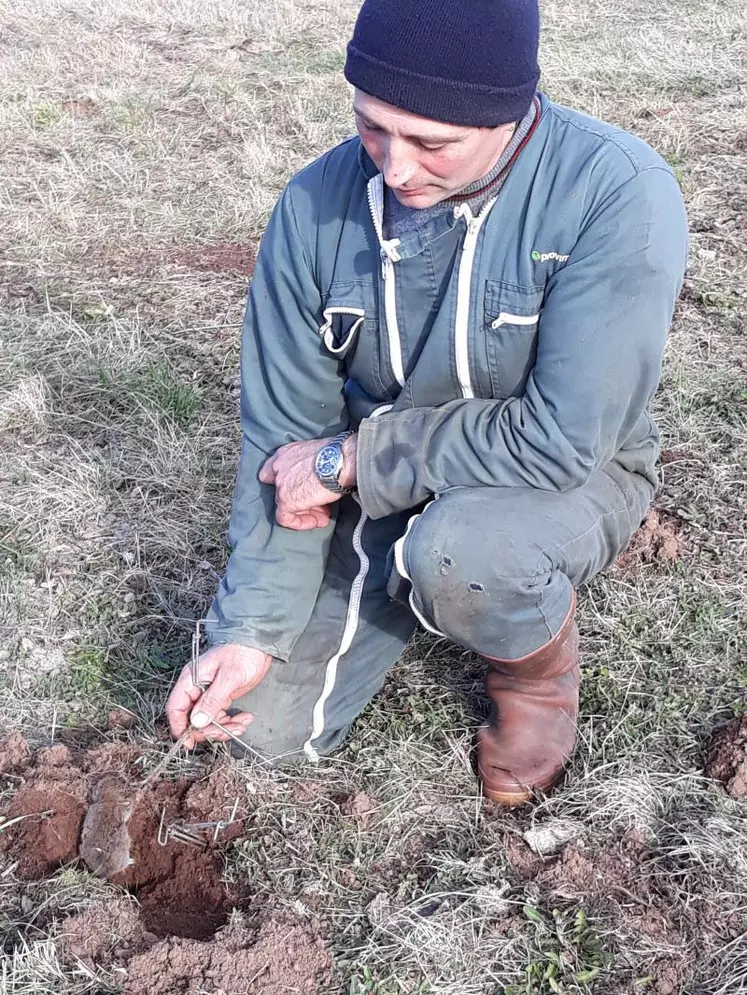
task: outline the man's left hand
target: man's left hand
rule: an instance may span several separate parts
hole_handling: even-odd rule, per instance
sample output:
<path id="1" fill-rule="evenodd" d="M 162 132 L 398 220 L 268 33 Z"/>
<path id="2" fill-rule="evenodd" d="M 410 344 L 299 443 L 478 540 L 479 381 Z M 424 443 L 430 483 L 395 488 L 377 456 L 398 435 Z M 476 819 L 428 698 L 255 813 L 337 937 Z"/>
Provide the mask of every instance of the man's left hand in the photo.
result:
<path id="1" fill-rule="evenodd" d="M 315 461 L 320 449 L 332 439 L 324 439 L 290 443 L 279 448 L 262 466 L 259 475 L 260 482 L 275 485 L 276 519 L 281 526 L 298 530 L 307 530 L 324 526 L 329 523 L 331 515 L 330 506 L 342 496 L 327 489 L 319 480 L 315 471 Z M 354 487 L 357 479 L 356 470 L 357 436 L 354 432 L 343 444 L 344 463 L 339 482 L 342 487 Z"/>

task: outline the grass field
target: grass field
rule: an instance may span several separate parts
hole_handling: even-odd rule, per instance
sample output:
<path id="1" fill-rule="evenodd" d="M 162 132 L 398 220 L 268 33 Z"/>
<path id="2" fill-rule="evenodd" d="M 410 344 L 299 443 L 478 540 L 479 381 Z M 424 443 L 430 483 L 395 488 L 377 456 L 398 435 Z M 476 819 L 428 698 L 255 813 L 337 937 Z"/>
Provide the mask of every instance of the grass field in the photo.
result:
<path id="1" fill-rule="evenodd" d="M 714 730 L 744 712 L 747 675 L 747 11 L 743 0 L 545 0 L 542 86 L 552 98 L 613 121 L 651 142 L 674 168 L 687 200 L 692 234 L 690 268 L 671 337 L 656 411 L 663 433 L 663 479 L 655 516 L 619 564 L 581 593 L 584 669 L 579 747 L 564 785 L 532 811 L 503 812 L 481 800 L 470 765 L 471 703 L 481 675 L 474 657 L 421 634 L 333 760 L 292 773 L 238 770 L 247 834 L 226 850 L 225 876 L 250 891 L 245 922 L 299 923 L 322 939 L 334 962 L 314 988 L 256 980 L 174 982 L 168 991 L 235 995 L 305 991 L 359 995 L 570 995 L 732 995 L 747 991 L 747 795 L 707 776 L 706 756 Z M 276 197 L 291 173 L 353 131 L 349 94 L 340 69 L 357 5 L 349 0 L 225 0 L 45 0 L 5 1 L 0 18 L 0 733 L 22 732 L 36 748 L 85 734 L 89 746 L 108 740 L 132 744 L 150 765 L 163 753 L 162 710 L 173 673 L 187 659 L 194 620 L 204 615 L 226 561 L 225 531 L 238 452 L 238 334 L 254 251 Z M 0 853 L 0 995 L 133 992 L 120 958 L 78 958 L 64 945 L 68 918 L 135 899 L 72 865 L 40 881 L 24 882 Z M 130 730 L 109 729 L 106 716 L 119 705 L 138 717 Z M 19 785 L 0 776 L 0 811 Z"/>

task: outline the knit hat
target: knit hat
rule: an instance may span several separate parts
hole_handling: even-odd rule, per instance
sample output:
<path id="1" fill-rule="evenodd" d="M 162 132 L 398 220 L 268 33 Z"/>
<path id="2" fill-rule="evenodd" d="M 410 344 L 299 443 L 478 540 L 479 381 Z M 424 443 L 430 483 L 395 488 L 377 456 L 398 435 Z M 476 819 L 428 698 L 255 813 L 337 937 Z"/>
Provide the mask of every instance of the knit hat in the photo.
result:
<path id="1" fill-rule="evenodd" d="M 347 51 L 345 78 L 356 88 L 394 106 L 434 120 L 460 125 L 492 127 L 523 118 L 529 109 L 539 78 L 537 59 L 539 36 L 538 0 L 364 0 Z"/>

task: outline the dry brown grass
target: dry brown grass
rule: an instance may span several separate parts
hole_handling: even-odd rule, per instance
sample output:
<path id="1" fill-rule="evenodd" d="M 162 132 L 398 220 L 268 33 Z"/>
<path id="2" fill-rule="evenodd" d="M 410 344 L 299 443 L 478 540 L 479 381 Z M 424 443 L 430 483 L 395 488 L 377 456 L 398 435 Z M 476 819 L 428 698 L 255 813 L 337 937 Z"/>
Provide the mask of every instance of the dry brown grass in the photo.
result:
<path id="1" fill-rule="evenodd" d="M 339 963 L 331 992 L 447 995 L 552 990 L 540 976 L 560 952 L 570 966 L 558 983 L 563 993 L 730 995 L 747 990 L 745 809 L 703 775 L 703 751 L 714 725 L 743 707 L 747 674 L 745 317 L 747 313 L 747 10 L 742 0 L 562 3 L 546 0 L 543 63 L 549 95 L 617 122 L 656 145 L 676 170 L 688 202 L 692 232 L 691 266 L 670 344 L 657 410 L 669 454 L 659 500 L 683 543 L 680 561 L 653 560 L 599 579 L 584 594 L 581 610 L 586 672 L 580 748 L 564 787 L 530 814 L 501 814 L 480 802 L 470 765 L 472 697 L 480 682 L 475 660 L 422 636 L 354 729 L 350 745 L 318 770 L 289 775 L 246 770 L 247 791 L 265 798 L 251 835 L 232 852 L 226 873 L 247 879 L 269 906 L 322 920 Z M 60 725 L 95 724 L 117 700 L 141 715 L 138 735 L 151 735 L 173 671 L 188 651 L 192 620 L 204 612 L 225 562 L 224 534 L 237 451 L 237 344 L 247 280 L 238 260 L 255 244 L 281 186 L 293 171 L 353 130 L 347 88 L 339 70 L 357 4 L 284 0 L 248 4 L 101 0 L 94 2 L 29 1 L 3 10 L 0 55 L 1 284 L 0 367 L 0 725 L 45 743 Z M 120 992 L 119 975 L 62 967 L 55 938 L 66 910 L 100 900 L 101 887 L 68 869 L 50 881 L 19 888 L 11 875 L 1 879 L 2 994 Z M 635 874 L 612 876 L 626 891 L 603 890 L 573 871 L 571 846 L 603 867 L 619 852 L 635 852 Z M 575 835 L 562 856 L 532 856 L 521 834 L 547 827 Z M 375 803 L 372 815 L 359 817 L 348 803 L 362 792 Z M 230 246 L 212 267 L 198 265 L 202 253 Z M 592 923 L 591 933 L 573 927 L 582 907 Z"/>

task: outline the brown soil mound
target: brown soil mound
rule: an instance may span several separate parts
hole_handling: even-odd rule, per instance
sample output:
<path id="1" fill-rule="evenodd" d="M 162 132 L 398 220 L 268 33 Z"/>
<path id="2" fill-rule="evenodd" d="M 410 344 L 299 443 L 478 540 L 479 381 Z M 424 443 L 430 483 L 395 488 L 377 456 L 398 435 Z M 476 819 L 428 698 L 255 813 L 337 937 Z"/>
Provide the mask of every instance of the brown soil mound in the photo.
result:
<path id="1" fill-rule="evenodd" d="M 69 862 L 77 857 L 78 839 L 85 812 L 85 806 L 68 792 L 46 787 L 24 787 L 16 793 L 11 802 L 6 815 L 9 820 L 20 819 L 2 835 L 9 840 L 6 846 L 12 858 L 18 861 L 16 873 L 19 878 L 26 880 L 37 879 L 51 874 L 61 865 Z"/>
<path id="2" fill-rule="evenodd" d="M 276 921 L 268 921 L 261 927 L 249 946 L 245 930 L 226 928 L 210 943 L 181 939 L 172 939 L 161 941 L 144 954 L 132 958 L 129 963 L 124 995 L 178 995 L 208 991 L 216 993 L 251 993 L 255 995 L 273 995 L 284 992 L 312 995 L 318 991 L 320 982 L 330 975 L 331 961 L 322 941 L 305 926 L 283 924 Z"/>
<path id="3" fill-rule="evenodd" d="M 710 744 L 706 766 L 706 772 L 708 776 L 723 783 L 728 793 L 736 799 L 747 799 L 747 715 L 736 719 L 715 733 Z"/>
<path id="4" fill-rule="evenodd" d="M 614 569 L 623 575 L 633 573 L 641 563 L 667 562 L 672 563 L 678 561 L 682 554 L 682 541 L 673 517 L 660 510 L 652 509 L 638 530 L 633 536 L 627 548 L 615 561 Z"/>
<path id="5" fill-rule="evenodd" d="M 141 923 L 137 903 L 131 898 L 123 897 L 104 903 L 98 903 L 83 912 L 65 920 L 60 930 L 60 935 L 66 960 L 76 957 L 89 965 L 108 966 L 115 960 L 125 960 L 135 952 L 140 952 L 156 939 L 148 937 Z"/>

